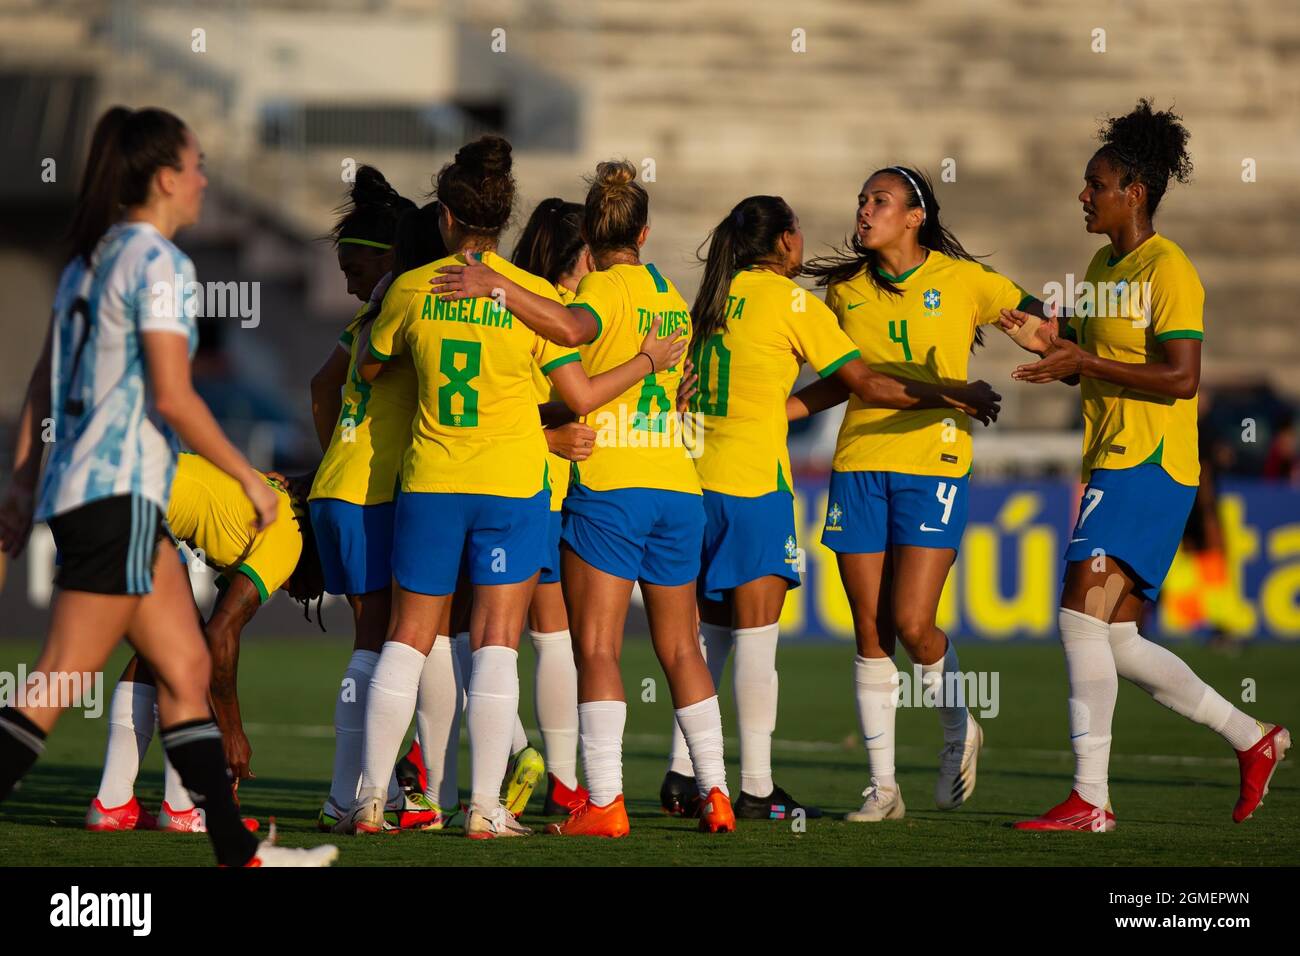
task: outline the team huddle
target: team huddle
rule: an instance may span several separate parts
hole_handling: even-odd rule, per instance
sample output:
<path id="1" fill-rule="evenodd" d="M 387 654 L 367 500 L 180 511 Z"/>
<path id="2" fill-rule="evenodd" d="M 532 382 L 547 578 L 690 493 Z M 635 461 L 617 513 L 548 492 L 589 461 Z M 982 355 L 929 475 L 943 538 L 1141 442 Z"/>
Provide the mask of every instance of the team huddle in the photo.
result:
<path id="1" fill-rule="evenodd" d="M 96 130 L 50 330 L 22 412 L 13 480 L 0 510 L 0 545 L 16 555 L 34 520 L 48 521 L 61 557 L 49 635 L 35 670 L 95 670 L 124 635 L 138 652 L 115 691 L 103 781 L 86 817 L 88 828 L 206 830 L 223 865 L 328 865 L 337 849 L 290 850 L 255 838 L 233 795 L 252 758 L 234 690 L 240 630 L 278 587 L 305 602 L 324 592 L 345 596 L 353 612 L 355 643 L 335 706 L 335 759 L 318 826 L 343 835 L 460 826 L 471 839 L 526 837 L 536 832 L 519 819 L 544 774 L 547 835 L 624 837 L 622 638 L 635 584 L 673 700 L 672 745 L 660 803 L 707 833 L 733 832 L 737 820 L 821 815 L 775 782 L 771 755 L 778 708 L 777 625 L 788 589 L 800 586 L 787 423 L 847 403 L 835 450 L 822 542 L 835 554 L 855 625 L 853 686 L 870 781 L 850 822 L 879 823 L 906 815 L 895 772 L 896 642 L 936 688 L 959 684 L 957 651 L 935 618 L 966 523 L 973 421 L 995 422 L 1001 397 L 985 381 L 967 382 L 969 356 L 994 326 L 1033 355 L 1013 379 L 1078 385 L 1083 399 L 1085 492 L 1068 549 L 1059 616 L 1075 774 L 1070 796 L 1018 830 L 1114 830 L 1107 771 L 1118 678 L 1128 678 L 1169 708 L 1222 734 L 1240 760 L 1239 823 L 1256 811 L 1291 740 L 1286 729 L 1243 714 L 1137 627 L 1173 560 L 1199 481 L 1196 414 L 1204 293 L 1187 255 L 1151 224 L 1170 179 L 1187 182 L 1191 166 L 1180 119 L 1145 102 L 1106 123 L 1079 196 L 1088 232 L 1109 238 L 1088 266 L 1085 288 L 1145 292 L 1047 304 L 972 256 L 945 225 L 930 181 L 911 166 L 881 167 L 861 185 L 852 235 L 838 253 L 806 261 L 798 215 L 780 196 L 748 196 L 711 230 L 694 303 L 640 253 L 650 230 L 649 195 L 626 160 L 599 163 L 582 204 L 548 198 L 532 212 L 509 260 L 497 248 L 516 210 L 510 143 L 493 135 L 468 143 L 435 175 L 435 200 L 421 207 L 397 194 L 376 169 L 361 167 L 332 233 L 349 292 L 363 303 L 311 383 L 312 414 L 323 457 L 309 476 L 259 475 L 227 440 L 189 383 L 194 314 L 148 300 L 155 280 L 194 273 L 171 236 L 197 219 L 205 183 L 194 133 L 162 110 L 110 110 Z M 984 733 L 961 699 L 940 695 L 936 807 L 955 811 L 974 795 Z M 0 800 L 37 760 L 58 708 L 0 709 Z M 164 806 L 156 819 L 134 799 L 133 782 L 157 721 L 167 757 Z M 175 551 L 181 540 L 221 573 L 221 593 L 207 622 L 200 620 Z M 536 650 L 535 699 L 541 749 L 532 747 L 519 716 L 518 647 L 525 627 Z M 728 786 L 718 690 L 732 651 L 741 779 Z M 462 806 L 457 768 L 462 716 L 468 733 L 471 798 Z M 39 429 L 48 414 L 56 434 L 42 471 Z M 802 275 L 825 289 L 824 301 L 794 281 Z M 805 363 L 818 379 L 791 394 Z M 414 718 L 417 743 L 400 755 Z"/>

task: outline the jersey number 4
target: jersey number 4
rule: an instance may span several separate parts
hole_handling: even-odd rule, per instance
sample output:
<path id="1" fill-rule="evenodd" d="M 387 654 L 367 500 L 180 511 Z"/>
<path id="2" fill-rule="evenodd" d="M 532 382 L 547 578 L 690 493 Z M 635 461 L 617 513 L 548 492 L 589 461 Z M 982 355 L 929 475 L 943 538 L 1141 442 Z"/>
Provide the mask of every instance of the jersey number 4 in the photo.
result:
<path id="1" fill-rule="evenodd" d="M 444 339 L 441 345 L 439 370 L 449 381 L 438 388 L 438 419 L 441 424 L 453 427 L 475 427 L 478 423 L 479 392 L 470 383 L 480 374 L 481 362 L 481 342 Z"/>

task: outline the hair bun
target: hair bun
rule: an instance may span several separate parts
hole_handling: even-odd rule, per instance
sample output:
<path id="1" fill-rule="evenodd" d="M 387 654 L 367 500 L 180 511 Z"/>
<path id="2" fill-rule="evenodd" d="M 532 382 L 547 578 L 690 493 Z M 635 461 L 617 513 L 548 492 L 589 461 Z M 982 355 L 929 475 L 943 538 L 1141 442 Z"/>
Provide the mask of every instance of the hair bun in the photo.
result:
<path id="1" fill-rule="evenodd" d="M 398 193 L 376 167 L 361 164 L 357 169 L 349 195 L 353 205 L 357 207 L 379 205 L 385 205 L 405 208 L 412 204 Z"/>
<path id="2" fill-rule="evenodd" d="M 461 147 L 456 153 L 455 163 L 466 168 L 478 170 L 486 177 L 509 174 L 512 167 L 512 148 L 510 143 L 502 137 L 491 135 L 484 135 L 478 139 Z"/>
<path id="3" fill-rule="evenodd" d="M 635 181 L 636 177 L 636 168 L 627 159 L 600 162 L 597 166 L 595 176 L 595 183 L 607 190 L 624 186 Z"/>

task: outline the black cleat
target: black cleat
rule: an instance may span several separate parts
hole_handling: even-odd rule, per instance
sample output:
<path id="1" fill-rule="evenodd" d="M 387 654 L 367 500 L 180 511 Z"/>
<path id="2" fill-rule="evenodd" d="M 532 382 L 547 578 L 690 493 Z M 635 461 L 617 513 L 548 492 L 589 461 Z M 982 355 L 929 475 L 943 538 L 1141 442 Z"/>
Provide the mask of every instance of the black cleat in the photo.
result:
<path id="1" fill-rule="evenodd" d="M 659 793 L 663 811 L 673 816 L 696 817 L 699 813 L 701 802 L 695 779 L 669 770 L 665 777 Z"/>
<path id="2" fill-rule="evenodd" d="M 782 820 L 791 818 L 795 810 L 803 810 L 806 819 L 820 818 L 822 814 L 819 808 L 802 806 L 778 785 L 767 797 L 757 797 L 742 791 L 733 806 L 736 817 L 742 819 Z"/>

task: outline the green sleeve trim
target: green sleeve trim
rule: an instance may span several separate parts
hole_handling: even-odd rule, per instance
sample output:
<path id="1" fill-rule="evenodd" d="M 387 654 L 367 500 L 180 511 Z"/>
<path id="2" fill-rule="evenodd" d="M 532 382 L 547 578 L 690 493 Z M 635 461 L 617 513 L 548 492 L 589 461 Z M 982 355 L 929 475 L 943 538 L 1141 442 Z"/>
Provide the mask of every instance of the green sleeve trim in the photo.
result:
<path id="1" fill-rule="evenodd" d="M 581 356 L 576 352 L 561 356 L 540 367 L 544 374 L 548 375 L 554 370 L 559 367 L 572 362 L 581 360 Z"/>
<path id="2" fill-rule="evenodd" d="M 350 348 L 354 340 L 354 336 L 352 332 L 346 330 L 339 336 L 339 343 L 344 346 Z"/>
<path id="3" fill-rule="evenodd" d="M 252 581 L 258 592 L 262 604 L 265 604 L 269 598 L 269 594 L 265 585 L 257 572 L 245 563 L 239 566 L 236 571 L 243 574 Z"/>
<path id="4" fill-rule="evenodd" d="M 669 289 L 666 281 L 653 264 L 646 264 L 645 267 L 651 276 L 655 284 L 656 292 L 661 293 L 666 293 Z"/>
<path id="5" fill-rule="evenodd" d="M 589 312 L 595 321 L 597 326 L 596 334 L 592 338 L 587 344 L 590 344 L 598 340 L 603 332 L 603 323 L 601 317 L 593 307 L 587 303 L 583 302 L 570 303 L 566 308 L 573 309 L 584 309 Z"/>
<path id="6" fill-rule="evenodd" d="M 838 371 L 841 367 L 850 361 L 861 358 L 860 350 L 854 349 L 819 371 L 818 373 L 821 378 L 826 378 Z"/>
<path id="7" fill-rule="evenodd" d="M 369 354 L 375 359 L 381 362 L 386 362 L 391 359 L 391 355 L 384 353 L 376 348 L 372 342 L 368 348 Z"/>
<path id="8" fill-rule="evenodd" d="M 1016 307 L 1016 310 L 1023 311 L 1027 305 L 1037 301 L 1036 297 L 1032 294 L 1026 293 L 1024 297 L 1020 301 Z"/>
<path id="9" fill-rule="evenodd" d="M 1077 342 L 1076 333 L 1072 326 L 1069 324 L 1068 320 L 1064 320 L 1059 327 L 1060 336 L 1071 342 Z"/>
<path id="10" fill-rule="evenodd" d="M 1155 336 L 1156 341 L 1161 342 L 1177 339 L 1187 339 L 1201 341 L 1203 340 L 1203 332 L 1194 330 L 1173 330 Z"/>

